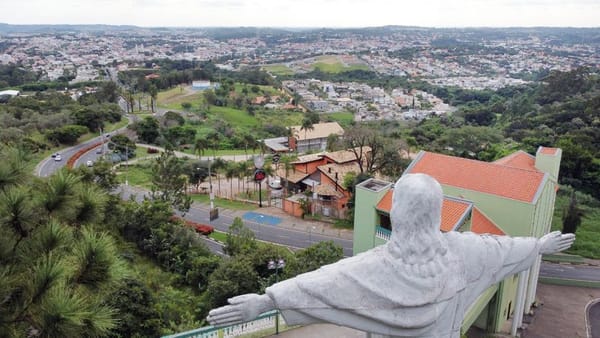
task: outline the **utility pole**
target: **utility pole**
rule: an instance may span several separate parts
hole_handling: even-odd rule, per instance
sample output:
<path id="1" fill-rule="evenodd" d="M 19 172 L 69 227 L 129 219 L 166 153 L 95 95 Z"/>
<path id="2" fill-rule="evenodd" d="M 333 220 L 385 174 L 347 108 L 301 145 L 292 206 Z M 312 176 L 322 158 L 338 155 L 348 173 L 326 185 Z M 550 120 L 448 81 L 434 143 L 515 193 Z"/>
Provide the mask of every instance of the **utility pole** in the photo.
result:
<path id="1" fill-rule="evenodd" d="M 126 145 L 126 155 L 125 153 L 126 158 L 125 160 L 126 164 L 125 179 L 125 184 L 127 187 L 128 183 L 128 151 L 128 145 Z"/>

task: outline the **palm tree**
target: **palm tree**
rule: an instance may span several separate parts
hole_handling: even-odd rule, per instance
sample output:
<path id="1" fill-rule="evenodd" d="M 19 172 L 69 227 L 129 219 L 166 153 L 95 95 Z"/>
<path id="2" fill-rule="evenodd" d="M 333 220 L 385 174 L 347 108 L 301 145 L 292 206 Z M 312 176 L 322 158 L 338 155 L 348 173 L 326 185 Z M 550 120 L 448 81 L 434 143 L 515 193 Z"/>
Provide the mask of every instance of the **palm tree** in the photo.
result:
<path id="1" fill-rule="evenodd" d="M 216 174 L 218 187 L 218 195 L 220 195 L 220 172 L 227 166 L 227 162 L 220 158 L 216 158 L 212 164 L 213 172 Z"/>
<path id="2" fill-rule="evenodd" d="M 288 156 L 282 156 L 280 160 L 283 163 L 285 172 L 285 177 L 284 192 L 284 196 L 287 196 L 287 191 L 289 183 L 288 182 L 289 171 L 295 167 L 291 164 L 292 160 L 292 157 Z"/>
<path id="3" fill-rule="evenodd" d="M 208 149 L 209 145 L 209 144 L 205 138 L 199 138 L 195 140 L 194 149 L 194 151 L 198 156 L 199 161 L 203 155 L 205 150 Z"/>
<path id="4" fill-rule="evenodd" d="M 238 162 L 238 169 L 237 174 L 238 180 L 242 182 L 242 190 L 245 191 L 245 179 L 248 175 L 248 172 L 251 166 L 249 161 L 240 161 L 242 162 Z"/>
<path id="5" fill-rule="evenodd" d="M 253 151 L 255 148 L 256 150 L 257 142 L 253 135 L 252 135 L 248 133 L 244 133 L 242 136 L 243 141 L 244 143 L 246 159 L 248 158 L 248 154 L 247 153 L 248 147 L 252 147 Z"/>
<path id="6" fill-rule="evenodd" d="M 300 130 L 304 130 L 305 136 L 305 141 L 306 143 L 307 135 L 307 130 L 314 130 L 314 128 L 312 120 L 307 117 L 305 117 L 302 122 Z M 308 148 L 306 149 L 309 150 Z M 308 145 L 306 146 L 308 147 Z"/>
<path id="7" fill-rule="evenodd" d="M 158 92 L 158 91 L 157 87 L 153 84 L 152 83 L 149 87 L 149 93 L 151 97 L 151 110 L 153 114 L 155 112 L 155 108 Z"/>
<path id="8" fill-rule="evenodd" d="M 237 166 L 235 162 L 227 162 L 227 165 L 225 169 L 225 175 L 228 180 L 229 180 L 230 184 L 230 199 L 233 199 L 233 180 L 232 180 L 237 174 Z"/>

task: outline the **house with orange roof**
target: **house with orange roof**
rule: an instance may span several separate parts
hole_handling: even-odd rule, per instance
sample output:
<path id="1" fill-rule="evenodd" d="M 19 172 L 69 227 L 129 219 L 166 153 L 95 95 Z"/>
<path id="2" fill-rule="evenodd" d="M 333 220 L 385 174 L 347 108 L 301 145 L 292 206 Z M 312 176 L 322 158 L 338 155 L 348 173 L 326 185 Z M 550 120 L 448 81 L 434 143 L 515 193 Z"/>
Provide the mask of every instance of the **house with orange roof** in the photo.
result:
<path id="1" fill-rule="evenodd" d="M 342 150 L 334 152 L 326 152 L 299 156 L 297 160 L 291 163 L 293 168 L 286 171 L 283 167 L 277 170 L 276 175 L 280 177 L 287 190 L 301 192 L 308 191 L 312 192 L 311 203 L 311 211 L 327 217 L 344 218 L 348 209 L 348 202 L 351 196 L 350 190 L 344 184 L 345 177 L 351 173 L 358 174 L 360 170 L 355 153 L 351 150 Z M 298 198 L 283 200 L 283 210 L 295 216 L 298 209 L 295 204 L 299 203 Z M 363 147 L 363 152 L 370 152 L 370 147 Z"/>
<path id="2" fill-rule="evenodd" d="M 557 148 L 539 147 L 535 156 L 519 151 L 493 162 L 486 162 L 422 151 L 418 153 L 404 173 L 424 173 L 433 177 L 441 184 L 444 194 L 440 231 L 470 231 L 481 234 L 540 237 L 549 232 L 552 221 L 562 150 Z M 483 328 L 492 333 L 501 332 L 514 320 L 517 326 L 521 324 L 523 311 L 528 312 L 535 301 L 540 259 L 525 273 L 510 277 L 485 291 L 471 307 L 463 322 L 463 333 L 473 325 Z M 374 179 L 370 179 L 356 186 L 353 254 L 366 251 L 389 240 L 391 232 L 390 212 L 394 183 Z M 517 299 L 522 300 L 525 305 L 522 309 L 516 309 Z"/>

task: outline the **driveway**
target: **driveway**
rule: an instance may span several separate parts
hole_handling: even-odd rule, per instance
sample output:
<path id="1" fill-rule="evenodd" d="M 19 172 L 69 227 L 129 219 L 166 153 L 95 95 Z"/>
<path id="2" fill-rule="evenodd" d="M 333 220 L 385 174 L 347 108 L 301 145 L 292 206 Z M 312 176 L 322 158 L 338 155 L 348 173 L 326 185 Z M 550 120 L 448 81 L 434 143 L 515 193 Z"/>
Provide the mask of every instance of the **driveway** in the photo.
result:
<path id="1" fill-rule="evenodd" d="M 564 286 L 545 284 L 539 283 L 537 290 L 537 297 L 540 304 L 534 311 L 534 316 L 528 319 L 530 322 L 522 333 L 522 337 L 529 338 L 544 338 L 555 337 L 559 338 L 566 337 L 573 338 L 580 337 L 582 338 L 587 337 L 587 324 L 592 324 L 595 328 L 593 337 L 598 338 L 598 327 L 600 324 L 600 308 L 596 305 L 591 308 L 590 319 L 586 324 L 586 307 L 593 300 L 600 298 L 600 289 L 568 286 Z"/>

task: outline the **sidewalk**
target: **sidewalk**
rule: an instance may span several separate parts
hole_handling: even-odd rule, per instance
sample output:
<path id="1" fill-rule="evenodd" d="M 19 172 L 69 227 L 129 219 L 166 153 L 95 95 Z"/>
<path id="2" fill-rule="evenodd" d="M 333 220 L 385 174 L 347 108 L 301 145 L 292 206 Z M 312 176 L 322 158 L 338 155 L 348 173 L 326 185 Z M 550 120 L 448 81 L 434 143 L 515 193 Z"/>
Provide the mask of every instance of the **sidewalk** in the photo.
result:
<path id="1" fill-rule="evenodd" d="M 262 214 L 274 216 L 279 218 L 283 221 L 277 225 L 279 227 L 283 227 L 300 231 L 311 232 L 315 234 L 319 234 L 332 237 L 336 237 L 349 240 L 353 240 L 353 231 L 349 229 L 345 229 L 335 228 L 333 224 L 321 221 L 313 220 L 307 220 L 291 216 L 279 208 L 270 206 L 272 207 L 265 207 L 254 210 L 254 212 Z"/>

